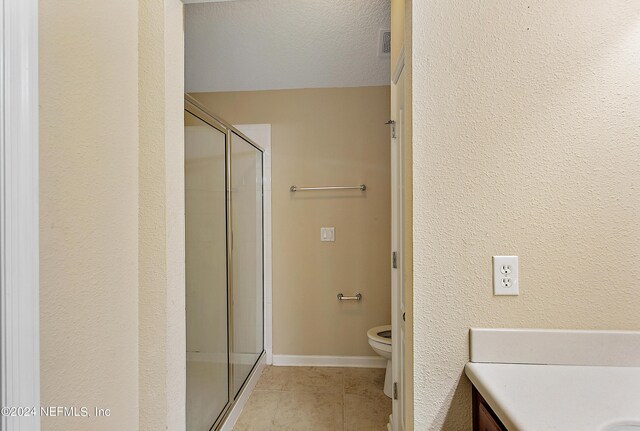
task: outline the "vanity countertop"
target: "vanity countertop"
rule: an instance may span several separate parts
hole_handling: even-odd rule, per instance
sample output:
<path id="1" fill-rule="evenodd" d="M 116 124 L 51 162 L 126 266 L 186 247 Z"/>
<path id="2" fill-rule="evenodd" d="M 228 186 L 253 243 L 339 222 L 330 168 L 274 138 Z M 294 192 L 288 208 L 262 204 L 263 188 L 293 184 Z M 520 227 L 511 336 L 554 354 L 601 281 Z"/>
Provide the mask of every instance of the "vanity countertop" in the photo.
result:
<path id="1" fill-rule="evenodd" d="M 640 331 L 539 330 L 535 329 L 494 329 L 472 328 L 470 332 L 470 361 L 465 368 L 466 374 L 485 401 L 509 431 L 640 431 Z"/>
<path id="2" fill-rule="evenodd" d="M 614 424 L 640 424 L 640 367 L 583 366 L 482 363 L 468 363 L 465 368 L 466 374 L 509 431 L 604 431 Z"/>

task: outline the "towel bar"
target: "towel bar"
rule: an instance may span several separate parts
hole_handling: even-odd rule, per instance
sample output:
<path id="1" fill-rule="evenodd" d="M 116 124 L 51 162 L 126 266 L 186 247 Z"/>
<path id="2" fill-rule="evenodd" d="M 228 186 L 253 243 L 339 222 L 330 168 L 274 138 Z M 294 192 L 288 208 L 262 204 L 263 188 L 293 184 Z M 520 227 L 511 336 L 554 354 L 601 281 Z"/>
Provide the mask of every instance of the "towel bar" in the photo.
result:
<path id="1" fill-rule="evenodd" d="M 337 296 L 338 300 L 355 300 L 360 301 L 362 298 L 362 294 L 360 293 L 358 293 L 354 296 L 346 296 L 341 293 L 340 292 Z"/>
<path id="2" fill-rule="evenodd" d="M 290 187 L 290 192 L 305 191 L 328 190 L 358 190 L 365 191 L 366 187 L 365 183 L 357 186 L 330 186 L 308 187 L 299 187 L 294 185 Z"/>

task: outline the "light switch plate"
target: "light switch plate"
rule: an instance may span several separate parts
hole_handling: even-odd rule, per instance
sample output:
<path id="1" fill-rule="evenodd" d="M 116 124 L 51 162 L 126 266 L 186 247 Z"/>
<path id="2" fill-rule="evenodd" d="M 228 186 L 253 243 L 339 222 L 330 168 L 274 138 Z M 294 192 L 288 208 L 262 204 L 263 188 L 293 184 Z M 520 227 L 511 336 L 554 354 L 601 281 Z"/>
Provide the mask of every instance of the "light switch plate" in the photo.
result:
<path id="1" fill-rule="evenodd" d="M 493 256 L 493 277 L 494 295 L 519 295 L 519 279 L 518 256 Z"/>
<path id="2" fill-rule="evenodd" d="M 323 242 L 334 242 L 335 240 L 335 228 L 333 227 L 321 227 L 321 235 L 320 240 Z"/>

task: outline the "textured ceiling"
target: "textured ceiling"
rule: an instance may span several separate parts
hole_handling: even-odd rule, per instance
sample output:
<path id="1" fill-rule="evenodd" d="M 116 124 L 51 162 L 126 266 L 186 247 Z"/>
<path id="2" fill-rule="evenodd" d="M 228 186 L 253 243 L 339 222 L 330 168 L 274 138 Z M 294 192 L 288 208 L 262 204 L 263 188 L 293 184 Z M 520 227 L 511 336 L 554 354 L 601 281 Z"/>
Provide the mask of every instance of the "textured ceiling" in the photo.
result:
<path id="1" fill-rule="evenodd" d="M 244 0 L 238 1 L 185 5 L 185 68 L 186 92 L 197 92 L 332 87 L 351 87 L 389 84 L 389 56 L 378 56 L 379 34 L 381 29 L 389 30 L 389 0 Z"/>

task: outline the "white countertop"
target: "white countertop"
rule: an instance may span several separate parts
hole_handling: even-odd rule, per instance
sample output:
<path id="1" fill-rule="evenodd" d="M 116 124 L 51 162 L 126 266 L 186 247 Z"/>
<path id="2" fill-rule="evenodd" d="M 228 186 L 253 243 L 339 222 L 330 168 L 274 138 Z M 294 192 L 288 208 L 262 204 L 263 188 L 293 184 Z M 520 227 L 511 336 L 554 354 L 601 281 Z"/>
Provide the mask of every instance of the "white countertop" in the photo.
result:
<path id="1" fill-rule="evenodd" d="M 509 431 L 602 431 L 615 424 L 640 424 L 640 367 L 508 364 L 500 363 L 468 363 L 465 368 L 466 374 Z"/>

